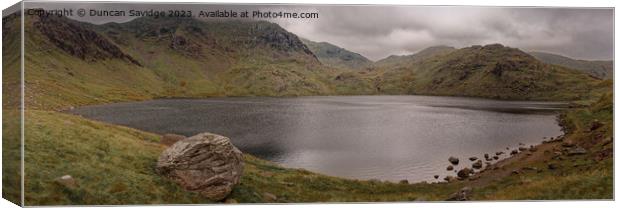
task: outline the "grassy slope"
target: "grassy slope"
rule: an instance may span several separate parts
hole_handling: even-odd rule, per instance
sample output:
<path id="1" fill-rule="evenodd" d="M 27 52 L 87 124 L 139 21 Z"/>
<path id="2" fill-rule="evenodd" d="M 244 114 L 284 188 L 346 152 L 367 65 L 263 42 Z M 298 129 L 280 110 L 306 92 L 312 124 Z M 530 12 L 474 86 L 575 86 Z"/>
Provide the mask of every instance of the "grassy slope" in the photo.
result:
<path id="1" fill-rule="evenodd" d="M 194 194 L 184 191 L 172 182 L 157 175 L 154 170 L 156 160 L 165 147 L 157 143 L 159 136 L 133 129 L 89 120 L 76 116 L 46 111 L 28 111 L 26 115 L 26 197 L 26 202 L 30 205 L 77 204 L 107 204 L 210 203 Z M 277 202 L 355 201 L 405 201 L 418 199 L 437 200 L 442 199 L 458 186 L 450 184 L 433 185 L 427 184 L 407 185 L 375 181 L 363 181 L 342 179 L 318 174 L 303 170 L 284 168 L 269 162 L 245 155 L 245 171 L 240 184 L 234 190 L 230 198 L 240 202 L 269 202 L 261 196 L 266 192 L 274 194 L 278 197 Z M 78 182 L 79 188 L 67 188 L 55 183 L 54 179 L 67 174 L 73 176 Z M 4 187 L 7 192 L 14 192 L 15 186 Z M 4 132 L 5 136 L 14 136 L 9 132 Z"/>
<path id="2" fill-rule="evenodd" d="M 417 61 L 394 66 L 380 67 L 369 75 L 379 80 L 376 85 L 380 91 L 391 94 L 417 94 L 440 95 L 483 97 L 501 99 L 532 100 L 575 100 L 596 99 L 605 91 L 611 88 L 611 82 L 606 82 L 594 79 L 583 73 L 573 70 L 552 65 L 543 64 L 527 54 L 517 49 L 505 47 L 498 44 L 483 46 L 474 46 L 453 51 Z"/>
<path id="3" fill-rule="evenodd" d="M 535 167 L 544 171 L 540 173 L 533 171 L 524 171 L 520 174 L 515 175 L 511 174 L 493 182 L 478 191 L 475 198 L 479 199 L 508 200 L 528 199 L 532 200 L 539 199 L 613 199 L 613 98 L 612 94 L 606 94 L 590 107 L 568 111 L 561 116 L 561 124 L 566 128 L 567 134 L 565 141 L 570 141 L 587 149 L 588 154 L 571 156 L 564 154 L 559 158 L 553 159 L 554 151 L 563 151 L 562 143 L 558 142 L 548 143 L 539 145 L 539 151 L 535 152 L 533 156 L 529 156 L 521 154 L 502 165 L 506 171 L 519 170 L 524 167 Z M 593 130 L 589 130 L 595 121 L 601 122 L 603 127 Z M 555 164 L 558 168 L 554 170 L 548 170 L 548 164 Z"/>
<path id="4" fill-rule="evenodd" d="M 277 196 L 276 202 L 365 201 L 445 200 L 452 193 L 464 186 L 474 187 L 474 200 L 525 199 L 608 199 L 612 197 L 613 178 L 612 165 L 612 144 L 605 144 L 605 138 L 612 137 L 611 96 L 609 95 L 589 108 L 571 110 L 563 116 L 563 123 L 569 133 L 567 139 L 587 148 L 590 153 L 580 156 L 566 156 L 561 160 L 553 160 L 546 150 L 560 147 L 560 143 L 541 144 L 535 156 L 519 155 L 498 163 L 499 170 L 488 170 L 480 174 L 482 178 L 474 181 L 462 181 L 451 183 L 429 184 L 421 183 L 409 185 L 386 182 L 350 180 L 322 175 L 299 169 L 285 168 L 249 155 L 245 156 L 246 167 L 240 185 L 236 186 L 229 198 L 239 202 L 273 202 L 262 195 L 268 192 Z M 93 121 L 76 116 L 47 111 L 27 111 L 26 118 L 26 189 L 27 202 L 34 204 L 128 204 L 173 203 L 210 203 L 194 194 L 184 191 L 173 183 L 157 175 L 154 170 L 156 160 L 165 147 L 157 143 L 160 136 L 130 128 Z M 78 180 L 79 188 L 66 188 L 55 183 L 53 179 L 68 174 Z M 513 170 L 520 170 L 524 167 L 537 167 L 543 172 L 524 171 L 516 176 L 509 173 Z M 603 127 L 592 131 L 587 130 L 594 119 L 603 123 Z M 556 170 L 546 170 L 547 163 L 553 163 L 561 167 Z M 17 187 L 8 184 L 4 192 L 13 193 Z M 12 137 L 14 133 L 5 128 L 4 136 Z M 5 120 L 2 125 L 11 125 Z"/>
<path id="5" fill-rule="evenodd" d="M 583 71 L 595 77 L 602 79 L 613 79 L 613 61 L 598 61 L 578 60 L 555 54 L 548 53 L 542 52 L 528 52 L 533 56 L 542 61 L 549 64 L 553 64 L 582 71 Z"/>
<path id="6" fill-rule="evenodd" d="M 27 78 L 28 89 L 26 99 L 29 110 L 27 114 L 27 164 L 33 165 L 26 167 L 28 200 L 34 204 L 190 203 L 205 202 L 153 173 L 153 165 L 163 147 L 154 143 L 158 139 L 155 135 L 126 128 L 87 120 L 82 118 L 49 111 L 36 111 L 32 109 L 57 109 L 75 105 L 147 99 L 164 96 L 257 95 L 300 95 L 320 93 L 323 89 L 340 94 L 374 94 L 377 82 L 384 87 L 387 82 L 371 75 L 355 72 L 329 71 L 317 74 L 302 68 L 297 59 L 280 59 L 276 63 L 263 59 L 256 60 L 249 57 L 236 57 L 229 71 L 221 72 L 214 75 L 191 67 L 206 66 L 201 62 L 191 61 L 186 57 L 165 49 L 161 42 L 143 42 L 144 46 L 137 45 L 138 49 L 125 49 L 142 62 L 148 54 L 136 54 L 150 47 L 165 51 L 157 56 L 152 55 L 147 69 L 111 59 L 95 62 L 86 62 L 65 54 L 54 46 L 43 50 L 28 50 L 26 54 L 28 67 Z M 563 198 L 574 197 L 580 191 L 589 190 L 590 195 L 580 195 L 589 198 L 608 198 L 610 194 L 609 185 L 600 190 L 595 188 L 610 181 L 611 164 L 608 159 L 594 163 L 599 170 L 583 174 L 577 169 L 570 168 L 562 174 L 545 173 L 529 179 L 530 183 L 521 183 L 520 177 L 512 176 L 500 177 L 490 176 L 501 180 L 482 184 L 467 181 L 441 185 L 429 184 L 402 185 L 390 183 L 347 180 L 315 174 L 306 171 L 283 168 L 262 160 L 246 156 L 247 170 L 241 184 L 233 192 L 232 198 L 240 202 L 263 202 L 263 192 L 275 194 L 281 202 L 320 201 L 393 201 L 421 199 L 432 200 L 442 200 L 462 186 L 469 185 L 477 187 L 476 199 L 529 198 Z M 593 117 L 610 123 L 610 111 L 593 112 L 587 109 L 571 111 L 567 120 L 579 127 Z M 80 188 L 71 191 L 55 184 L 52 179 L 69 173 L 79 180 Z M 3 119 L 4 138 L 18 138 L 15 119 Z M 5 177 L 5 197 L 17 198 L 19 182 Z M 314 85 L 313 79 L 325 79 L 340 73 L 345 75 L 350 72 L 354 78 Z M 33 32 L 26 43 L 31 49 L 47 40 Z M 415 78 L 412 72 L 404 76 L 391 76 L 404 82 L 393 82 L 408 90 L 408 81 Z M 15 81 L 18 74 L 4 69 L 4 77 Z M 589 136 L 576 131 L 572 133 L 577 141 Z M 216 76 L 214 80 L 225 80 L 225 83 L 213 83 L 202 76 Z M 3 146 L 13 146 L 19 144 L 3 139 Z M 576 191 L 566 193 L 557 191 L 571 187 Z M 15 86 L 14 81 L 5 82 L 5 86 Z M 172 66 L 180 70 L 174 71 L 164 70 Z M 3 115 L 15 115 L 13 111 L 8 110 Z M 541 194 L 532 197 L 533 190 Z M 218 94 L 218 92 L 231 92 L 234 94 Z M 562 186 L 548 186 L 558 182 Z M 14 155 L 15 151 L 2 153 Z M 175 80 L 176 76 L 187 80 Z M 4 102 L 5 111 L 9 103 Z M 401 93 L 396 89 L 391 93 Z M 387 70 L 381 73 L 394 73 Z M 16 57 L 2 56 L 8 59 Z"/>

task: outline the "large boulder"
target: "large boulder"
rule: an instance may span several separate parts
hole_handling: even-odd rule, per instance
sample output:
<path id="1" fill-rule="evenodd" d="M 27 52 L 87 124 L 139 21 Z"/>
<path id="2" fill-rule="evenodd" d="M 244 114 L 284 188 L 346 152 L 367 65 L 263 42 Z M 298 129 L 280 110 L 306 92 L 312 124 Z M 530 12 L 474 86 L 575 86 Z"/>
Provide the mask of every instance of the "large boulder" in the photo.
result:
<path id="1" fill-rule="evenodd" d="M 167 146 L 171 146 L 175 143 L 186 138 L 185 136 L 176 134 L 164 134 L 160 140 L 160 143 Z"/>
<path id="2" fill-rule="evenodd" d="M 243 157 L 242 152 L 232 145 L 229 138 L 219 135 L 208 133 L 203 133 L 181 140 L 175 143 L 160 155 L 156 168 L 158 173 L 174 181 L 187 190 L 196 192 L 211 200 L 219 201 L 225 198 L 229 195 L 235 185 L 239 183 L 240 178 L 243 172 Z"/>

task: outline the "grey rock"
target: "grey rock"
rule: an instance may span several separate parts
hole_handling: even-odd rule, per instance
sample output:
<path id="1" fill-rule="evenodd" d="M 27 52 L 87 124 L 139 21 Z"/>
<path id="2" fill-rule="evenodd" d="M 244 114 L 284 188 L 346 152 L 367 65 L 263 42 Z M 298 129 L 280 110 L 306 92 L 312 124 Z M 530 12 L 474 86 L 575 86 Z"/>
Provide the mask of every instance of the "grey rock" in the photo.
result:
<path id="1" fill-rule="evenodd" d="M 446 170 L 449 171 L 453 170 L 455 168 L 451 165 L 450 165 L 448 166 L 447 166 Z"/>
<path id="2" fill-rule="evenodd" d="M 77 181 L 70 175 L 65 175 L 60 177 L 59 177 L 54 180 L 56 183 L 69 189 L 74 189 L 78 187 Z"/>
<path id="3" fill-rule="evenodd" d="M 469 160 L 471 161 L 475 161 L 479 159 L 476 157 L 470 157 Z"/>
<path id="4" fill-rule="evenodd" d="M 472 194 L 472 188 L 468 187 L 464 187 L 457 192 L 452 194 L 447 200 L 450 201 L 465 201 L 469 200 Z"/>
<path id="5" fill-rule="evenodd" d="M 210 200 L 219 201 L 225 198 L 229 195 L 235 185 L 239 183 L 240 178 L 243 172 L 243 154 L 231 143 L 229 138 L 219 135 L 208 133 L 203 133 L 178 141 L 168 148 L 161 154 L 157 163 L 156 169 L 158 173 L 174 181 L 184 188 L 189 191 L 196 192 Z"/>
<path id="6" fill-rule="evenodd" d="M 578 155 L 586 154 L 587 152 L 587 150 L 582 147 L 577 146 L 577 147 L 572 148 L 567 151 L 567 153 L 569 156 Z"/>
<path id="7" fill-rule="evenodd" d="M 439 178 L 439 175 L 434 175 L 434 178 L 437 179 Z"/>

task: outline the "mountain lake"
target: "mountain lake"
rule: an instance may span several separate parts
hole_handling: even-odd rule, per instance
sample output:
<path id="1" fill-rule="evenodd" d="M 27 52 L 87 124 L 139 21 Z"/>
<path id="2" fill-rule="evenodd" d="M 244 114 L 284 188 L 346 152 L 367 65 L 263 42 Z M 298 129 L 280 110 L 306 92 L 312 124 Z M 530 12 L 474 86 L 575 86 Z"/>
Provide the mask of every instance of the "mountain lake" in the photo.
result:
<path id="1" fill-rule="evenodd" d="M 278 98 L 266 97 L 242 97 L 195 99 L 162 99 L 139 102 L 131 102 L 79 107 L 69 112 L 93 119 L 161 134 L 172 133 L 190 136 L 203 132 L 209 132 L 227 136 L 243 152 L 292 168 L 300 168 L 329 175 L 355 179 L 372 179 L 398 181 L 405 179 L 411 182 L 438 181 L 447 175 L 456 175 L 456 171 L 446 171 L 449 156 L 459 157 L 460 161 L 455 170 L 472 166 L 468 158 L 474 156 L 484 160 L 483 154 L 494 156 L 497 151 L 508 153 L 522 143 L 525 147 L 541 143 L 544 137 L 555 137 L 563 134 L 555 116 L 568 104 L 559 102 L 505 101 L 473 98 L 426 96 L 311 96 Z M 439 179 L 434 179 L 433 175 L 440 175 Z M 504 153 L 500 159 L 510 155 Z"/>

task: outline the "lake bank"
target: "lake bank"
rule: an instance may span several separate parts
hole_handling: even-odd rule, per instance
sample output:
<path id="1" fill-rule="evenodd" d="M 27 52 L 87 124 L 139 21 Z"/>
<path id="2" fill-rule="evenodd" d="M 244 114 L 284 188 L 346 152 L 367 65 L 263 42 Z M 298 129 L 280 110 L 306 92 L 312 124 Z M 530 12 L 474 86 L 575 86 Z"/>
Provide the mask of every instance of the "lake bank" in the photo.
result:
<path id="1" fill-rule="evenodd" d="M 448 165 L 447 158 L 453 156 L 461 158 L 461 164 L 453 165 L 455 170 L 472 166 L 467 158 L 475 156 L 483 160 L 483 154 L 492 154 L 499 151 L 506 153 L 485 161 L 494 162 L 509 155 L 508 147 L 515 149 L 521 144 L 528 146 L 540 143 L 543 137 L 556 137 L 562 133 L 555 120 L 556 114 L 566 107 L 566 103 L 522 101 L 504 101 L 484 99 L 425 96 L 319 96 L 315 97 L 283 98 L 259 97 L 246 98 L 170 99 L 80 107 L 69 112 L 93 119 L 162 134 L 172 133 L 190 136 L 203 132 L 210 132 L 230 137 L 235 145 L 244 152 L 289 167 L 304 168 L 312 171 L 345 178 L 368 180 L 373 179 L 394 181 L 406 180 L 410 182 L 441 181 L 444 176 L 456 176 L 455 172 L 445 170 Z M 442 176 L 436 179 L 434 175 Z"/>

